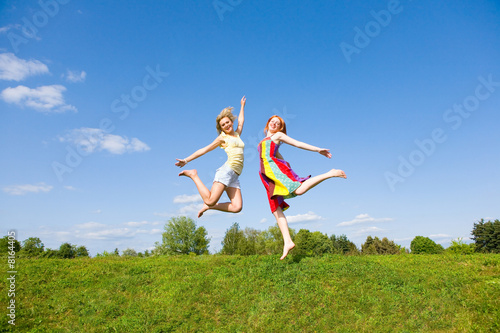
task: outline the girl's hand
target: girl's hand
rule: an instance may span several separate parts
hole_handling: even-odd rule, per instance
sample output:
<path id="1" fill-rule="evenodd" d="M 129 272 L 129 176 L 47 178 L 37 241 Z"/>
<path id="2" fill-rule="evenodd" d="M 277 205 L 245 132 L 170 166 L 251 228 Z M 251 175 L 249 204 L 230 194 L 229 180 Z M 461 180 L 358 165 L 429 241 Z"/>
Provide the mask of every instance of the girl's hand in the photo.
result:
<path id="1" fill-rule="evenodd" d="M 320 149 L 318 152 L 322 155 L 328 158 L 331 158 L 332 156 L 332 155 L 329 151 L 329 149 Z"/>
<path id="2" fill-rule="evenodd" d="M 178 162 L 175 163 L 176 166 L 181 167 L 185 166 L 187 163 L 188 162 L 184 159 L 176 159 Z"/>
<path id="3" fill-rule="evenodd" d="M 244 107 L 246 103 L 246 98 L 244 95 L 241 100 L 241 106 Z"/>

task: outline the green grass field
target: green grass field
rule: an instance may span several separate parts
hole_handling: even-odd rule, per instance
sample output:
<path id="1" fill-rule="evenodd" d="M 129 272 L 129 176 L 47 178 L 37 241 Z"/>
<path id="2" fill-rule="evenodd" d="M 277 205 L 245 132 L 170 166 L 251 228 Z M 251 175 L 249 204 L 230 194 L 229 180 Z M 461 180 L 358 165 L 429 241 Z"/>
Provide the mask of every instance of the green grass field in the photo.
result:
<path id="1" fill-rule="evenodd" d="M 500 330 L 500 254 L 476 254 L 472 255 L 421 255 L 290 257 L 282 263 L 277 256 L 189 256 L 140 258 L 126 257 L 111 257 L 64 260 L 60 259 L 18 259 L 16 289 L 16 328 L 8 323 L 6 305 L 9 299 L 6 281 L 0 287 L 0 301 L 5 313 L 2 317 L 0 331 L 37 332 L 496 332 Z"/>

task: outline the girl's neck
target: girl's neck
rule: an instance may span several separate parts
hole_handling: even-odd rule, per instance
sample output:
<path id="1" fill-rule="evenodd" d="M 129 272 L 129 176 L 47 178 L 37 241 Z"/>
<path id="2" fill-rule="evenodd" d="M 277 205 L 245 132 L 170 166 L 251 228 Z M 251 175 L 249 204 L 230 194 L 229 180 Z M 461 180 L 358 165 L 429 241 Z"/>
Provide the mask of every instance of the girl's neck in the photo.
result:
<path id="1" fill-rule="evenodd" d="M 266 137 L 270 137 L 269 138 L 273 136 L 273 135 L 277 133 L 278 132 L 272 132 L 268 131 L 266 135 Z"/>

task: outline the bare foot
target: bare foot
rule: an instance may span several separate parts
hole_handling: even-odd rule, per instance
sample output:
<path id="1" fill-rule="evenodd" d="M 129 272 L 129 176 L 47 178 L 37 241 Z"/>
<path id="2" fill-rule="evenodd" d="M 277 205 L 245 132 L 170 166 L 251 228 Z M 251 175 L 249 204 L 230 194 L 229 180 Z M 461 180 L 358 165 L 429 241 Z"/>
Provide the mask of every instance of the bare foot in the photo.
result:
<path id="1" fill-rule="evenodd" d="M 203 214 L 203 213 L 209 209 L 210 209 L 208 205 L 204 204 L 203 203 L 203 207 L 198 213 L 198 218 L 200 218 Z"/>
<path id="2" fill-rule="evenodd" d="M 288 255 L 289 251 L 291 251 L 295 246 L 295 244 L 293 242 L 289 244 L 285 244 L 283 250 L 283 254 L 281 258 L 279 259 L 282 260 Z"/>
<path id="3" fill-rule="evenodd" d="M 329 171 L 329 175 L 332 177 L 334 177 L 347 178 L 345 173 L 344 172 L 344 171 L 336 169 L 333 169 Z"/>
<path id="4" fill-rule="evenodd" d="M 190 178 L 192 178 L 197 175 L 197 170 L 193 169 L 194 170 L 184 170 L 178 174 L 180 175 L 178 176 L 186 176 Z"/>

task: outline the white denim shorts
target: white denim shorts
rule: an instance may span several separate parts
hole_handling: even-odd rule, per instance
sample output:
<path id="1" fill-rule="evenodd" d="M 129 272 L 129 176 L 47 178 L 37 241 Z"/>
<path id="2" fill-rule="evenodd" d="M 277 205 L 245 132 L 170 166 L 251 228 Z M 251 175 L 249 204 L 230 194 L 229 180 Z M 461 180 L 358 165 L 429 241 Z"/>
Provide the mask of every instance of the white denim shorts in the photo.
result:
<path id="1" fill-rule="evenodd" d="M 225 186 L 240 189 L 239 175 L 232 169 L 228 165 L 224 164 L 224 165 L 217 169 L 215 175 L 214 182 L 218 182 L 224 184 Z"/>

